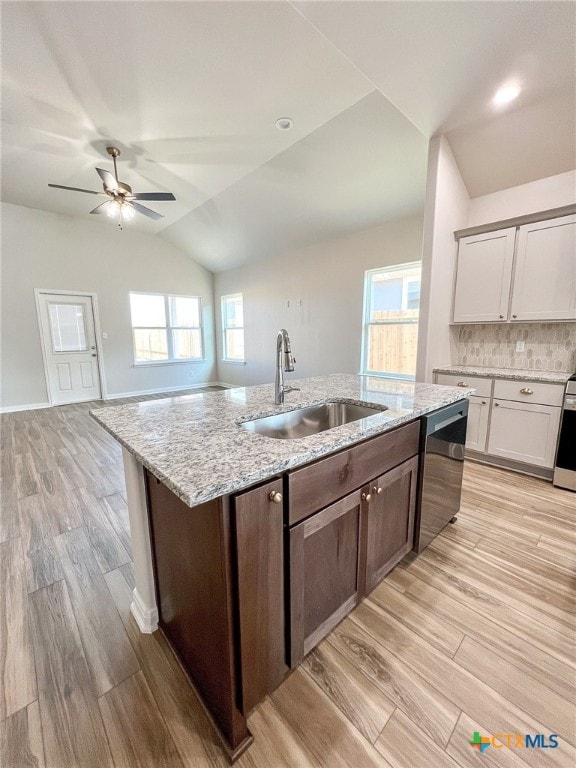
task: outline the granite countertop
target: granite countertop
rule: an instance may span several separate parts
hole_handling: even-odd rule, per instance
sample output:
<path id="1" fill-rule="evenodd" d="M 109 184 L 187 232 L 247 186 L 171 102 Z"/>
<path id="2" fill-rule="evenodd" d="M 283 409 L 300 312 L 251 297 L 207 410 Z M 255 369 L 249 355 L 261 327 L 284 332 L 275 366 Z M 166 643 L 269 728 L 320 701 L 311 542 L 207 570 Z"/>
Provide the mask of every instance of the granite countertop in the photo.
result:
<path id="1" fill-rule="evenodd" d="M 563 372 L 540 371 L 498 368 L 487 368 L 475 366 L 456 365 L 434 368 L 434 373 L 441 373 L 470 375 L 528 381 L 565 384 L 572 374 Z"/>
<path id="2" fill-rule="evenodd" d="M 288 382 L 301 390 L 288 393 L 283 406 L 274 406 L 273 384 L 229 389 L 224 391 L 201 393 L 99 409 L 91 412 L 92 417 L 181 499 L 191 506 L 243 489 L 281 472 L 301 465 L 370 437 L 384 432 L 471 394 L 474 390 L 463 393 L 460 388 L 351 375 L 337 374 Z M 295 439 L 274 439 L 241 429 L 238 422 L 323 402 L 329 399 L 389 406 L 387 411 L 311 436 Z"/>

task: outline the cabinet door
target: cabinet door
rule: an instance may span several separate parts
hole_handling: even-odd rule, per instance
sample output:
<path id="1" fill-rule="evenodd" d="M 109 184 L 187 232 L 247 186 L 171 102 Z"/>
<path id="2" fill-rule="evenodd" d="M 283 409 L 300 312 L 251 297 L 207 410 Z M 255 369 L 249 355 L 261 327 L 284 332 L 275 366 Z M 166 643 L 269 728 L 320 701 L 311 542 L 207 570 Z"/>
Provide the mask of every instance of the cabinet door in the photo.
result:
<path id="1" fill-rule="evenodd" d="M 367 595 L 397 563 L 413 548 L 418 458 L 414 457 L 383 475 L 371 486 L 367 520 L 366 580 Z"/>
<path id="2" fill-rule="evenodd" d="M 489 399 L 476 396 L 469 397 L 469 405 L 466 440 L 466 448 L 480 452 L 485 452 L 488 427 L 489 407 Z"/>
<path id="3" fill-rule="evenodd" d="M 246 714 L 260 701 L 279 685 L 287 671 L 285 646 L 283 524 L 282 480 L 278 479 L 238 495 L 234 499 L 237 565 L 242 693 L 242 711 Z"/>
<path id="4" fill-rule="evenodd" d="M 291 666 L 295 666 L 359 601 L 359 545 L 361 533 L 361 492 L 358 490 L 314 515 L 290 530 L 290 566 Z"/>
<path id="5" fill-rule="evenodd" d="M 494 399 L 491 411 L 490 433 L 488 443 L 488 453 L 532 465 L 552 468 L 555 450 L 559 427 L 561 408 L 557 407 Z"/>
<path id="6" fill-rule="evenodd" d="M 508 308 L 514 250 L 515 228 L 509 228 L 488 233 L 461 238 L 459 242 L 455 291 L 453 321 L 459 323 L 480 322 L 505 320 L 508 316 Z"/>
<path id="7" fill-rule="evenodd" d="M 522 226 L 519 229 L 511 309 L 511 319 L 517 321 L 552 320 L 576 320 L 576 216 L 573 215 Z"/>

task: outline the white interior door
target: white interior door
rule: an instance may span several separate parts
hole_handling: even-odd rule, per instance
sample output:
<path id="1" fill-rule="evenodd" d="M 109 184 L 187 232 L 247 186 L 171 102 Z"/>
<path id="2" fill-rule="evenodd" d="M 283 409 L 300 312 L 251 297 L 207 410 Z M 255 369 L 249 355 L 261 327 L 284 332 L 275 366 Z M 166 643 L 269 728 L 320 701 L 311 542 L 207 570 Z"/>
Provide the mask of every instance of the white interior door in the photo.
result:
<path id="1" fill-rule="evenodd" d="M 93 400 L 101 398 L 101 388 L 98 364 L 93 305 L 91 297 L 86 295 L 54 294 L 39 292 L 38 297 L 40 326 L 51 402 L 56 405 Z"/>

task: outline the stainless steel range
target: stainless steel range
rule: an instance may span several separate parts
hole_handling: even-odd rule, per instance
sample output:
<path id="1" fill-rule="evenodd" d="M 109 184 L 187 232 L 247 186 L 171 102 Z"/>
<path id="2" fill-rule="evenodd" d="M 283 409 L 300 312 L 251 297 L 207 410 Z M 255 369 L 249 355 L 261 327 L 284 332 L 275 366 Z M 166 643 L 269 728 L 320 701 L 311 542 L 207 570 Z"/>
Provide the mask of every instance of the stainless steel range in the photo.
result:
<path id="1" fill-rule="evenodd" d="M 553 481 L 554 485 L 571 490 L 576 492 L 576 373 L 567 382 L 562 415 L 557 450 Z"/>

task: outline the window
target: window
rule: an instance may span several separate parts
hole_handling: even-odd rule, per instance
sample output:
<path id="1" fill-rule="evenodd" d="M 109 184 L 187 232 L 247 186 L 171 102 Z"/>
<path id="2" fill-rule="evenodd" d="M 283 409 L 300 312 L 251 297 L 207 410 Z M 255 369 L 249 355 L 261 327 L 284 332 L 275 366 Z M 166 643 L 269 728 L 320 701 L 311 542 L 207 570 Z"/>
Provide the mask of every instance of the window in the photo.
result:
<path id="1" fill-rule="evenodd" d="M 243 297 L 241 293 L 221 297 L 222 317 L 224 360 L 232 362 L 244 362 L 245 358 L 244 349 Z"/>
<path id="2" fill-rule="evenodd" d="M 363 348 L 362 355 L 362 373 L 378 374 L 410 379 L 415 378 L 421 275 L 421 266 L 418 262 L 386 268 L 367 271 L 365 275 Z"/>
<path id="3" fill-rule="evenodd" d="M 203 359 L 203 352 L 201 318 L 201 298 L 197 297 L 136 293 L 130 292 L 130 301 L 134 347 L 135 363 L 180 362 Z"/>

